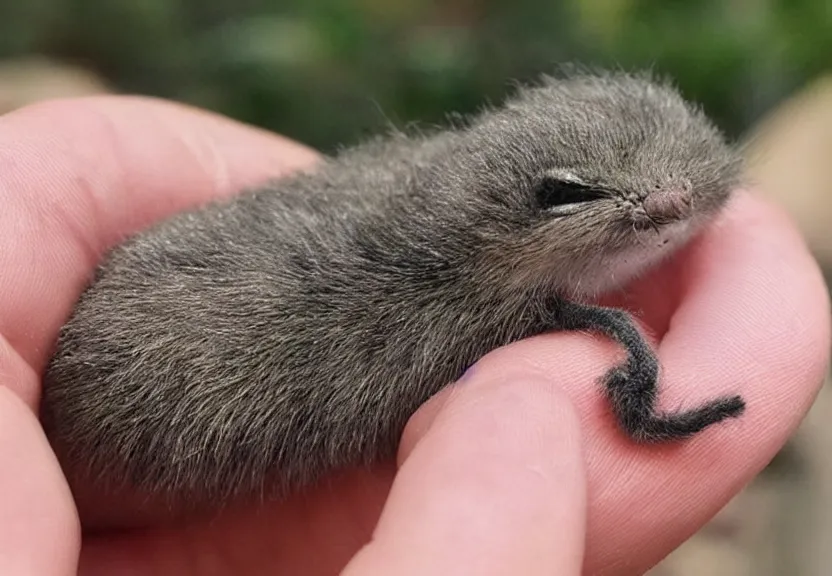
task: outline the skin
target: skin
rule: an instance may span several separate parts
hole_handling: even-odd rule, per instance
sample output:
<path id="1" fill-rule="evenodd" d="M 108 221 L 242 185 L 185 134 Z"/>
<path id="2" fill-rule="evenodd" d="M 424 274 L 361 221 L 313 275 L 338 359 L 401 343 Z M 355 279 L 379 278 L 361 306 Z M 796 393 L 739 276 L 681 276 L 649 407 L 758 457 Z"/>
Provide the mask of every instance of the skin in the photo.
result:
<path id="1" fill-rule="evenodd" d="M 641 574 L 701 526 L 766 464 L 796 428 L 814 398 L 827 367 L 830 344 L 828 296 L 820 274 L 798 233 L 780 211 L 748 193 L 739 193 L 717 226 L 614 303 L 643 311 L 644 326 L 654 338 L 664 370 L 662 405 L 669 408 L 731 389 L 741 393 L 750 407 L 743 418 L 707 431 L 682 445 L 645 447 L 629 442 L 616 426 L 596 381 L 622 354 L 612 342 L 572 333 L 545 334 L 496 351 L 479 362 L 463 381 L 441 392 L 409 421 L 396 465 L 344 474 L 320 490 L 256 510 L 241 506 L 211 521 L 178 526 L 123 499 L 79 498 L 77 509 L 36 417 L 41 374 L 59 329 L 101 253 L 130 231 L 207 198 L 227 195 L 267 176 L 311 165 L 315 154 L 286 140 L 200 112 L 159 102 L 128 98 L 95 98 L 42 104 L 0 118 L 0 244 L 0 334 L 0 560 L 4 574 L 73 574 L 80 557 L 80 574 L 333 574 L 346 567 L 346 575 L 447 573 L 506 574 Z M 83 528 L 110 527 L 82 539 Z"/>

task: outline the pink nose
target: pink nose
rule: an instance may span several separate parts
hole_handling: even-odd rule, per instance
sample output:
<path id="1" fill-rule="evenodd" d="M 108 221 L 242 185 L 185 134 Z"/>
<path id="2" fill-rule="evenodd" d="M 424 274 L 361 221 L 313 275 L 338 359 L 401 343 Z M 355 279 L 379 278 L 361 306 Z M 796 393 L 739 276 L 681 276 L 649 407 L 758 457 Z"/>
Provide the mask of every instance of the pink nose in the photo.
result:
<path id="1" fill-rule="evenodd" d="M 691 193 L 683 187 L 674 187 L 672 188 L 660 189 L 652 192 L 644 199 L 643 206 L 645 211 L 652 220 L 659 222 L 667 222 L 686 218 L 690 215 L 691 205 Z"/>

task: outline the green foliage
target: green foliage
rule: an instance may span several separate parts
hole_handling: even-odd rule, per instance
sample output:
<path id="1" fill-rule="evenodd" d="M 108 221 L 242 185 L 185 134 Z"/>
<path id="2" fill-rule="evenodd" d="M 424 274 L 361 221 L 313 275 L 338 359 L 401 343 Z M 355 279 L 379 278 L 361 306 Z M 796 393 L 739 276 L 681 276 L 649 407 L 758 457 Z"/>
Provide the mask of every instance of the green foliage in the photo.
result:
<path id="1" fill-rule="evenodd" d="M 832 0 L 445 0 L 191 0 L 0 0 L 0 56 L 43 54 L 90 67 L 104 75 L 117 89 L 172 98 L 211 108 L 329 150 L 392 124 L 443 122 L 447 112 L 471 112 L 485 102 L 501 100 L 515 80 L 526 81 L 563 63 L 575 62 L 627 68 L 651 67 L 672 77 L 687 95 L 700 101 L 727 131 L 737 136 L 764 111 L 808 79 L 832 68 Z"/>

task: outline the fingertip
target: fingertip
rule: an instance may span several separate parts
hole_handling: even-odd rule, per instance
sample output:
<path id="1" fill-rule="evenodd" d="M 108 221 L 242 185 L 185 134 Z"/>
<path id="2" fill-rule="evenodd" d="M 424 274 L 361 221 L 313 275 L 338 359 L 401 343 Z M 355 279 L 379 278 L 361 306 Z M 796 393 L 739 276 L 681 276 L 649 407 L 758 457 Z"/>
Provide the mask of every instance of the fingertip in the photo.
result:
<path id="1" fill-rule="evenodd" d="M 689 259 L 687 295 L 673 318 L 674 327 L 661 342 L 660 356 L 670 371 L 703 381 L 696 387 L 724 390 L 726 385 L 741 393 L 748 405 L 748 423 L 762 424 L 757 418 L 765 414 L 767 434 L 787 437 L 799 423 L 813 401 L 828 370 L 830 359 L 832 323 L 829 292 L 820 269 L 799 232 L 783 210 L 752 191 L 738 191 L 724 217 L 703 239 Z M 710 373 L 701 363 L 709 358 Z M 772 402 L 775 398 L 779 408 L 775 413 Z"/>
<path id="2" fill-rule="evenodd" d="M 652 450 L 619 451 L 617 467 L 626 462 L 627 474 L 616 478 L 609 474 L 610 462 L 598 457 L 597 435 L 590 435 L 590 488 L 606 497 L 607 506 L 595 499 L 590 504 L 587 571 L 603 571 L 621 560 L 618 550 L 629 549 L 629 562 L 646 569 L 693 533 L 760 472 L 798 427 L 813 402 L 828 369 L 830 345 L 829 293 L 818 267 L 797 230 L 780 209 L 749 191 L 738 191 L 724 215 L 695 242 L 673 269 L 681 275 L 684 293 L 657 348 L 662 366 L 660 405 L 667 410 L 682 409 L 737 394 L 737 413 L 686 441 Z M 648 541 L 635 541 L 632 532 L 650 532 L 659 523 L 663 528 Z M 629 516 L 630 509 L 639 509 L 639 517 Z M 599 474 L 599 465 L 608 471 Z"/>

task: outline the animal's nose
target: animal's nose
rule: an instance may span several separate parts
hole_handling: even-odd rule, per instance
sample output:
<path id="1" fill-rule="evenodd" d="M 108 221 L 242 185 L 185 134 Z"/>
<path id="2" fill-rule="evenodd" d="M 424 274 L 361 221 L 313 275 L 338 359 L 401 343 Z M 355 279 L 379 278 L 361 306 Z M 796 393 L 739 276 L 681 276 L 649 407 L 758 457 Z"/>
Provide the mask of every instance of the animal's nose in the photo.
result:
<path id="1" fill-rule="evenodd" d="M 643 201 L 643 207 L 649 218 L 658 223 L 665 223 L 687 218 L 691 212 L 691 193 L 687 186 L 675 186 L 673 187 L 662 188 L 651 191 Z"/>

